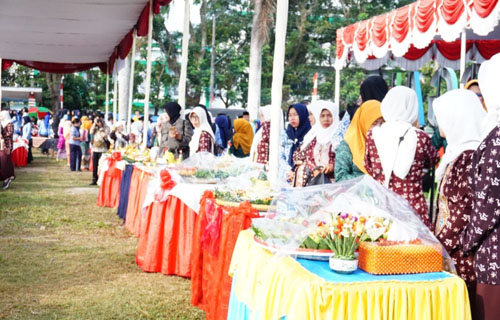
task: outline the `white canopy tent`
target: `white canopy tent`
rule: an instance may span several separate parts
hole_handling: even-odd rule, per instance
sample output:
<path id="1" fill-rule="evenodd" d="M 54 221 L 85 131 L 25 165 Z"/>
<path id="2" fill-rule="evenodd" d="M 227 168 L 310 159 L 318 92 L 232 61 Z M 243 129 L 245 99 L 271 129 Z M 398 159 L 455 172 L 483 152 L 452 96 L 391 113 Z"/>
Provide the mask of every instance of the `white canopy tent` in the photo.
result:
<path id="1" fill-rule="evenodd" d="M 125 59 L 131 50 L 134 40 L 134 36 L 147 36 L 152 26 L 152 15 L 159 13 L 161 6 L 169 4 L 171 0 L 41 0 L 34 1 L 26 0 L 0 0 L 0 71 L 8 68 L 14 62 L 46 72 L 59 73 L 68 73 L 85 70 L 95 67 L 100 67 L 101 71 L 110 74 L 113 70 L 116 58 Z M 148 61 L 146 74 L 151 73 L 151 61 Z M 150 86 L 148 82 L 146 88 L 147 94 Z M 105 98 L 108 100 L 108 89 Z M 149 106 L 148 100 L 144 105 Z M 151 35 L 147 38 L 151 42 Z M 149 43 L 148 49 L 152 48 Z"/>

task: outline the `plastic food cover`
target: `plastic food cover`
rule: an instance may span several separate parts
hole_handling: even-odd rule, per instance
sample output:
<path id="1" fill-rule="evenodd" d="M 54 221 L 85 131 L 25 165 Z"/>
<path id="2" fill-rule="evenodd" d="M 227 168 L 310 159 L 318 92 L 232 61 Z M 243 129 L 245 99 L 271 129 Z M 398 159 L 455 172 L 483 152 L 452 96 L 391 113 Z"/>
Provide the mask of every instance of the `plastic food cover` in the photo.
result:
<path id="1" fill-rule="evenodd" d="M 200 152 L 191 156 L 180 164 L 174 166 L 171 168 L 175 170 L 182 176 L 189 181 L 210 182 L 218 182 L 226 179 L 230 177 L 235 177 L 252 170 L 261 170 L 263 166 L 259 164 L 253 163 L 246 158 L 241 159 L 227 154 L 221 157 L 217 157 L 210 153 L 204 152 Z"/>
<path id="2" fill-rule="evenodd" d="M 388 218 L 392 223 L 387 235 L 387 240 L 408 243 L 418 239 L 422 244 L 431 246 L 443 256 L 443 269 L 447 271 L 455 271 L 454 266 L 446 250 L 419 218 L 405 199 L 381 185 L 370 177 L 365 176 L 343 182 L 303 188 L 285 190 L 275 197 L 271 206 L 265 218 L 253 219 L 252 226 L 259 232 L 259 237 L 269 245 L 275 247 L 277 254 L 288 254 L 297 250 L 310 234 L 315 231 L 319 222 L 329 222 L 339 213 L 347 213 L 356 216 Z"/>

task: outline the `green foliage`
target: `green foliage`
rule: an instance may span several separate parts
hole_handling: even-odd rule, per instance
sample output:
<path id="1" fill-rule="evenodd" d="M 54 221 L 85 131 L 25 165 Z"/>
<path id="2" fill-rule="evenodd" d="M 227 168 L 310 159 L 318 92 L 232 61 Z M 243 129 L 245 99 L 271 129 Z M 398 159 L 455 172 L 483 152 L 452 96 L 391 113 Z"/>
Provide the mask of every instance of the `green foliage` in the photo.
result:
<path id="1" fill-rule="evenodd" d="M 313 74 L 318 73 L 318 91 L 321 99 L 334 99 L 335 71 L 333 67 L 335 59 L 336 30 L 355 22 L 383 13 L 410 3 L 410 0 L 353 0 L 339 3 L 328 0 L 290 0 L 288 22 L 283 90 L 283 106 L 312 96 Z M 221 97 L 226 106 L 239 105 L 245 107 L 247 102 L 249 53 L 253 14 L 253 0 L 221 0 L 215 1 L 195 0 L 206 5 L 202 11 L 202 24 L 191 26 L 188 60 L 186 101 L 188 106 L 206 102 L 200 100 L 202 95 L 208 92 L 210 81 L 212 20 L 216 18 L 215 71 L 215 94 Z M 154 16 L 153 37 L 155 48 L 159 48 L 161 55 L 156 54 L 153 62 L 150 100 L 157 113 L 165 103 L 176 97 L 180 71 L 180 60 L 182 41 L 182 33 L 167 30 L 164 23 L 170 6 L 162 7 L 162 14 Z M 65 82 L 65 106 L 72 108 L 95 108 L 104 106 L 105 76 L 96 69 L 85 72 L 86 82 L 78 75 L 67 75 Z M 359 86 L 368 73 L 353 65 L 342 70 L 340 82 L 341 111 L 359 98 Z M 274 39 L 274 28 L 270 29 L 268 42 L 263 46 L 262 57 L 261 105 L 271 103 L 271 90 L 273 71 Z M 424 102 L 427 109 L 426 96 L 435 94 L 436 89 L 430 85 L 430 80 L 437 67 L 433 64 L 427 64 L 422 71 Z M 4 76 L 3 82 L 25 86 L 32 81 L 30 69 L 19 66 L 14 77 Z M 144 98 L 144 94 L 138 92 L 138 87 L 144 82 L 146 65 L 136 62 L 134 78 L 134 100 Z M 43 104 L 50 104 L 50 96 L 44 73 L 34 76 L 35 85 L 44 89 Z M 143 38 L 137 38 L 137 53 L 145 61 L 147 41 Z M 406 72 L 398 70 L 385 72 L 389 80 L 396 71 L 402 72 L 406 84 Z"/>

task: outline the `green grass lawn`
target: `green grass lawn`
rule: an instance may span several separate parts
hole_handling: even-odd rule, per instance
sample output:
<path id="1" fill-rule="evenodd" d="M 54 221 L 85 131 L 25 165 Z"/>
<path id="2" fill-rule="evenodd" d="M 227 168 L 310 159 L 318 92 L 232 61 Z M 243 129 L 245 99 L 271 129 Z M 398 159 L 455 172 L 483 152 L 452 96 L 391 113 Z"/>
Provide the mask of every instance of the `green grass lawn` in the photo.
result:
<path id="1" fill-rule="evenodd" d="M 65 162 L 58 162 L 35 153 L 35 161 L 26 168 L 16 169 L 16 179 L 7 191 L 0 190 L 0 319 L 204 319 L 204 312 L 190 305 L 190 283 L 188 279 L 142 272 L 135 264 L 137 239 L 125 230 L 114 209 L 96 207 L 97 187 L 90 187 L 91 172 L 70 172 Z"/>

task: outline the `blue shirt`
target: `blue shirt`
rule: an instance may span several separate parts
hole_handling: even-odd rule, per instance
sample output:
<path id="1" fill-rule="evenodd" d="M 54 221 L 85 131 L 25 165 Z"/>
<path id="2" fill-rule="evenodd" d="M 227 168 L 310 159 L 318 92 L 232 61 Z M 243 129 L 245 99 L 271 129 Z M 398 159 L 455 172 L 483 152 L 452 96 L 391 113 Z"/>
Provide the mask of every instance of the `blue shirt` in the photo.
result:
<path id="1" fill-rule="evenodd" d="M 30 123 L 28 123 L 24 125 L 22 131 L 22 137 L 27 140 L 33 139 L 32 138 L 32 124 Z"/>
<path id="2" fill-rule="evenodd" d="M 74 126 L 72 126 L 70 132 L 70 137 L 69 144 L 77 145 L 80 146 L 80 141 L 78 140 L 74 140 L 73 137 L 80 137 L 80 133 L 79 129 Z"/>

